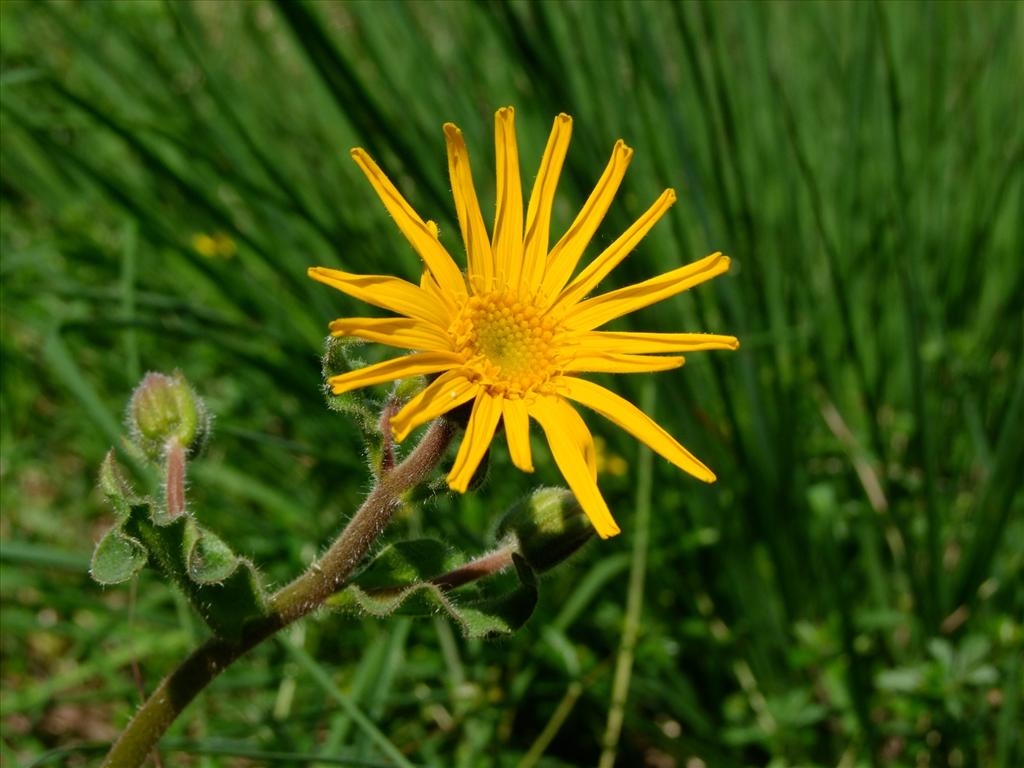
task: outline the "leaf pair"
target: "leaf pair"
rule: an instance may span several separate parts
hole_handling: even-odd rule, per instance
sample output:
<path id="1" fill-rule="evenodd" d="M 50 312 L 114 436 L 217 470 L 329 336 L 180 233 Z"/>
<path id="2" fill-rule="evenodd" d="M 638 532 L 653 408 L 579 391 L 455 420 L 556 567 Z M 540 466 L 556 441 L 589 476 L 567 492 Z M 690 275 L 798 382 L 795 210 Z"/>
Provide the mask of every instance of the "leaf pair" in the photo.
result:
<path id="1" fill-rule="evenodd" d="M 100 487 L 112 504 L 117 518 L 115 524 L 100 541 L 93 555 L 91 573 L 94 580 L 105 585 L 120 583 L 129 579 L 150 562 L 185 594 L 193 606 L 217 635 L 233 641 L 239 638 L 247 623 L 266 614 L 266 602 L 257 572 L 250 561 L 235 554 L 223 540 L 197 523 L 188 512 L 172 516 L 157 508 L 151 500 L 139 498 L 124 478 L 111 451 L 106 458 L 100 471 Z"/>

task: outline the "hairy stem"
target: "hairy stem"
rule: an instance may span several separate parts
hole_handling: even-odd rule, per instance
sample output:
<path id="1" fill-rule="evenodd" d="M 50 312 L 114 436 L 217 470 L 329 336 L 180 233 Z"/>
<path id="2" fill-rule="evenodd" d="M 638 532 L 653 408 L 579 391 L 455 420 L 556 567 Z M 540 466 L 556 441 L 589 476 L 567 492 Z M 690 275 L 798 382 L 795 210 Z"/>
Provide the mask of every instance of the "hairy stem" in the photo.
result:
<path id="1" fill-rule="evenodd" d="M 507 545 L 495 551 L 480 557 L 453 570 L 432 579 L 432 583 L 445 590 L 450 590 L 471 582 L 499 573 L 513 564 L 512 556 L 515 549 L 512 545 Z"/>
<path id="2" fill-rule="evenodd" d="M 311 612 L 342 587 L 384 529 L 400 504 L 402 494 L 424 481 L 441 460 L 453 435 L 453 427 L 442 418 L 433 423 L 417 446 L 402 463 L 382 476 L 363 504 L 330 548 L 304 573 L 270 598 L 268 615 L 250 624 L 237 642 L 231 642 L 215 637 L 206 641 L 164 679 L 134 716 L 103 762 L 104 768 L 135 768 L 141 766 L 166 730 L 191 701 L 220 673 L 248 651 L 281 629 Z"/>

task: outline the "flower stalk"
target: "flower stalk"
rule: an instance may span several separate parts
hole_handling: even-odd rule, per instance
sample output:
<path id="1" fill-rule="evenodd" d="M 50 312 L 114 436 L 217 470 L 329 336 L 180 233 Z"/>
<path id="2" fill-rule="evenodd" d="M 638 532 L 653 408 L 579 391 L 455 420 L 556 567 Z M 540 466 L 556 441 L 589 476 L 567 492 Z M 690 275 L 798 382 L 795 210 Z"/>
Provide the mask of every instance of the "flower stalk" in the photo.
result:
<path id="1" fill-rule="evenodd" d="M 363 504 L 328 550 L 301 575 L 270 598 L 268 614 L 248 625 L 236 642 L 214 637 L 207 640 L 165 678 L 136 713 L 103 762 L 104 768 L 134 768 L 141 766 L 168 728 L 194 698 L 225 669 L 250 650 L 283 628 L 313 611 L 345 583 L 381 534 L 400 505 L 402 494 L 423 482 L 440 462 L 454 434 L 454 427 L 443 418 L 433 422 L 415 449 L 399 464 L 381 476 Z"/>
<path id="2" fill-rule="evenodd" d="M 513 555 L 516 551 L 514 545 L 506 544 L 497 550 L 477 558 L 461 566 L 431 580 L 433 584 L 445 590 L 454 589 L 469 583 L 492 576 L 513 566 Z"/>
<path id="3" fill-rule="evenodd" d="M 186 510 L 185 488 L 186 468 L 186 449 L 178 440 L 172 438 L 167 444 L 165 462 L 166 467 L 165 476 L 165 485 L 166 519 L 172 520 L 184 515 Z"/>

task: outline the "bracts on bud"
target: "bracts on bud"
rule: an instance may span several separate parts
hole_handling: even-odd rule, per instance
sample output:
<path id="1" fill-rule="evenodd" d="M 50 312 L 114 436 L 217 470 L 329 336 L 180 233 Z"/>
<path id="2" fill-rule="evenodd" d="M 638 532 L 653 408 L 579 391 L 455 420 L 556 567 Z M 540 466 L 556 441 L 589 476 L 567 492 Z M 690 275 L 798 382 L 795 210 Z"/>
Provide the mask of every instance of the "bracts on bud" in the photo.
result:
<path id="1" fill-rule="evenodd" d="M 563 488 L 539 488 L 513 507 L 500 522 L 496 536 L 499 541 L 512 541 L 521 556 L 534 571 L 542 574 L 567 560 L 594 536 L 595 529 L 571 492 Z"/>
<path id="2" fill-rule="evenodd" d="M 162 459 L 170 443 L 177 442 L 188 453 L 198 452 L 204 445 L 210 431 L 211 419 L 205 405 L 182 375 L 176 371 L 171 376 L 153 372 L 147 373 L 133 394 L 128 409 L 127 419 L 132 439 L 149 459 L 154 460 Z"/>
<path id="3" fill-rule="evenodd" d="M 127 420 L 132 440 L 140 451 L 151 461 L 162 464 L 164 499 L 164 508 L 157 516 L 161 524 L 167 524 L 186 513 L 186 461 L 189 456 L 199 452 L 207 440 L 210 430 L 211 418 L 205 405 L 180 372 L 176 371 L 171 375 L 152 372 L 147 373 L 133 394 L 128 409 Z"/>

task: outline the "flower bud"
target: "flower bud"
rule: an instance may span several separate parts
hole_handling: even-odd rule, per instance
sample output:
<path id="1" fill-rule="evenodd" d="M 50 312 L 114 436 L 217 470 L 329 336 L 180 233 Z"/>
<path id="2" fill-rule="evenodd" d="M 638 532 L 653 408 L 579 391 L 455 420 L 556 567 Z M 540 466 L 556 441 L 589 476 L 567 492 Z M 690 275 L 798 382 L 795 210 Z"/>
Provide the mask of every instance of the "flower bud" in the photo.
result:
<path id="1" fill-rule="evenodd" d="M 539 488 L 511 509 L 500 523 L 497 534 L 499 541 L 511 537 L 518 543 L 518 552 L 535 572 L 542 573 L 565 561 L 587 542 L 595 533 L 593 526 L 571 492 L 565 488 Z"/>
<path id="2" fill-rule="evenodd" d="M 204 404 L 181 374 L 177 371 L 171 376 L 150 372 L 144 378 L 133 394 L 128 411 L 128 421 L 134 439 L 148 457 L 155 460 L 162 456 L 168 443 L 173 440 L 190 451 L 198 449 L 206 439 L 209 430 L 210 418 Z"/>

